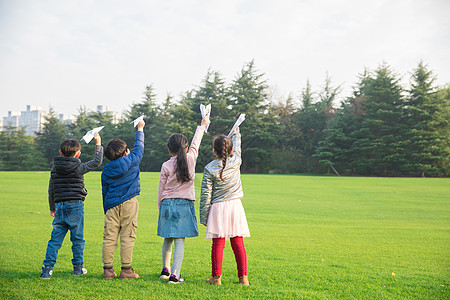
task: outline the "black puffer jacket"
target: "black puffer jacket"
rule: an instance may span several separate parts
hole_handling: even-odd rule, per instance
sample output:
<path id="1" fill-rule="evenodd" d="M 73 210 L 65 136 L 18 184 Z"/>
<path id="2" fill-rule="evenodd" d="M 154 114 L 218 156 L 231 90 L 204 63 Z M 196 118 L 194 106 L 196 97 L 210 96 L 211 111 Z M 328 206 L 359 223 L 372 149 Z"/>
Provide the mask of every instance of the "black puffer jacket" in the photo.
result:
<path id="1" fill-rule="evenodd" d="M 51 178 L 53 182 L 53 186 L 54 202 L 56 203 L 71 200 L 84 200 L 87 192 L 84 186 L 84 178 L 83 174 L 77 172 L 77 169 L 81 163 L 80 159 L 76 158 L 60 156 L 55 158 L 53 167 L 51 171 Z"/>
<path id="2" fill-rule="evenodd" d="M 66 201 L 80 200 L 84 201 L 87 194 L 84 184 L 84 174 L 98 167 L 102 163 L 103 153 L 103 148 L 100 146 L 96 146 L 96 150 L 94 159 L 82 164 L 79 158 L 59 156 L 55 157 L 52 169 L 51 170 L 51 175 L 49 183 L 49 204 L 51 212 L 55 210 L 55 203 Z"/>

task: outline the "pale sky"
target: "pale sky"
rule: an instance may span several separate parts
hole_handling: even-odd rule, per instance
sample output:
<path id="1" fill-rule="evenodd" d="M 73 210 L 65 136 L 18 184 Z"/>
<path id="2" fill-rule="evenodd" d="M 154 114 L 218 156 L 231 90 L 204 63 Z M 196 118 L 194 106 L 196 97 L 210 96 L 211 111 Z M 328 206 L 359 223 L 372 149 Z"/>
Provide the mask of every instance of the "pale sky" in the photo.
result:
<path id="1" fill-rule="evenodd" d="M 134 102 L 140 101 L 146 85 L 153 84 L 160 101 L 170 92 L 178 100 L 181 93 L 200 85 L 209 69 L 220 72 L 227 83 L 231 82 L 246 63 L 254 59 L 255 64 L 279 98 L 286 98 L 290 93 L 297 98 L 309 78 L 315 92 L 323 86 L 326 72 L 331 76 L 334 85 L 342 84 L 344 90 L 340 97 L 348 96 L 359 75 L 365 68 L 374 69 L 385 61 L 408 83 L 412 71 L 422 59 L 437 75 L 439 86 L 450 82 L 450 0 L 350 0 L 346 1 L 332 0 L 228 0 L 224 1 L 204 0 L 125 1 L 87 0 L 70 1 L 50 0 L 0 0 L 0 117 L 6 116 L 7 112 L 25 110 L 27 104 L 40 106 L 46 110 L 51 106 L 59 113 L 75 114 L 81 105 L 93 110 L 98 104 L 107 105 L 113 110 L 121 112 Z"/>

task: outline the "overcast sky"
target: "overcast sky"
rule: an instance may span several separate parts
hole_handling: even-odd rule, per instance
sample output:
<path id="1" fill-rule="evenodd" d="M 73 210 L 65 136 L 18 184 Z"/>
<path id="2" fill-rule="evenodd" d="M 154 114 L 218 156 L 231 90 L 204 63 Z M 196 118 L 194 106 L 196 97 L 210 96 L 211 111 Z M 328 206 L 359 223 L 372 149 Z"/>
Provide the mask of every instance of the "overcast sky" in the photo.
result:
<path id="1" fill-rule="evenodd" d="M 253 59 L 258 70 L 263 73 L 278 97 L 284 98 L 289 94 L 298 97 L 308 78 L 314 90 L 320 90 L 328 71 L 334 85 L 342 84 L 344 89 L 342 97 L 348 96 L 363 68 L 375 69 L 385 61 L 407 82 L 411 72 L 421 59 L 436 73 L 440 86 L 450 82 L 450 0 L 349 0 L 345 1 L 333 0 L 227 0 L 222 1 L 206 0 L 120 1 L 0 0 L 0 84 L 1 116 L 5 116 L 9 110 L 18 111 L 25 110 L 27 104 L 40 106 L 46 110 L 51 106 L 59 113 L 76 114 L 80 105 L 94 110 L 97 104 L 108 105 L 111 109 L 121 112 L 134 102 L 140 101 L 146 85 L 153 84 L 160 101 L 170 92 L 178 100 L 180 94 L 199 85 L 209 69 L 220 72 L 228 83 L 233 80 L 245 64 Z"/>

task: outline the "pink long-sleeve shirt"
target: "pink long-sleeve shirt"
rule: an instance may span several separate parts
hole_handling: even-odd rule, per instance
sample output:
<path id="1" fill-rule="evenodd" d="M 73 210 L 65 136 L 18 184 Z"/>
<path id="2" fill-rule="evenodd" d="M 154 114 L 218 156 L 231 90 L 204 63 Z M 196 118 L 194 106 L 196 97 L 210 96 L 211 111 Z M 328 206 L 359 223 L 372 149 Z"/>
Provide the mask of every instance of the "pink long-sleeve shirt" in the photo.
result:
<path id="1" fill-rule="evenodd" d="M 176 168 L 177 160 L 176 156 L 172 156 L 168 161 L 164 162 L 161 168 L 160 181 L 159 179 L 158 202 L 158 210 L 163 199 L 176 198 L 180 198 L 195 201 L 195 192 L 194 188 L 195 170 L 196 161 L 198 156 L 198 151 L 204 132 L 204 126 L 198 126 L 186 156 L 187 160 L 188 168 L 191 179 L 189 182 L 178 182 L 176 174 Z"/>

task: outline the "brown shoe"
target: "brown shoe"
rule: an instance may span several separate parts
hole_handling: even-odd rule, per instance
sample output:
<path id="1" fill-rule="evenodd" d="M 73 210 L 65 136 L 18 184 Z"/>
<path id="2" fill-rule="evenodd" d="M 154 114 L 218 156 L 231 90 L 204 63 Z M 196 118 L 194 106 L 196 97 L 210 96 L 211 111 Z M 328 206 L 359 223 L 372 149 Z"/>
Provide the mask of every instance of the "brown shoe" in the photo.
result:
<path id="1" fill-rule="evenodd" d="M 117 277 L 117 275 L 114 269 L 112 268 L 114 267 L 104 267 L 104 270 L 103 279 L 112 279 L 116 277 Z"/>
<path id="2" fill-rule="evenodd" d="M 212 276 L 204 281 L 208 282 L 212 285 L 222 285 L 221 280 L 221 276 Z"/>
<path id="3" fill-rule="evenodd" d="M 139 278 L 139 275 L 137 273 L 136 274 L 134 270 L 131 266 L 129 267 L 122 267 L 122 270 L 119 277 L 121 279 L 134 279 Z"/>
<path id="4" fill-rule="evenodd" d="M 242 275 L 244 276 L 240 276 L 239 279 L 239 284 L 245 285 L 249 285 L 248 275 Z"/>

